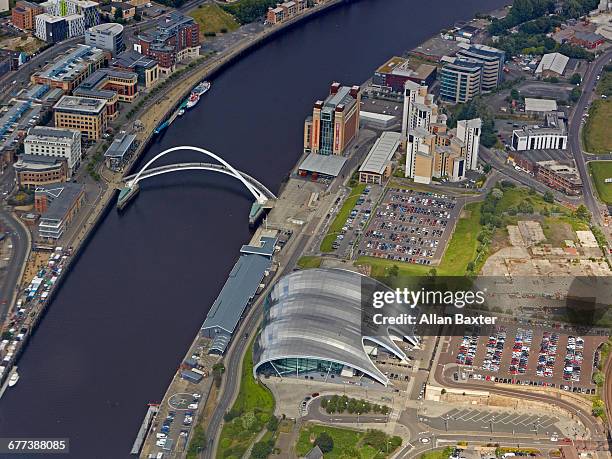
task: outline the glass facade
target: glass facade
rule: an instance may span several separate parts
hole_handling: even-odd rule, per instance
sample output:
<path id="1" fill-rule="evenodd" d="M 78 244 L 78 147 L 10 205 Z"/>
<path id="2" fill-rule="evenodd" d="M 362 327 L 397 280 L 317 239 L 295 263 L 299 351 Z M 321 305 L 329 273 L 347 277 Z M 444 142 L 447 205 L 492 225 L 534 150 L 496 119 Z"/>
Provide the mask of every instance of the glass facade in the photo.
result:
<path id="1" fill-rule="evenodd" d="M 268 362 L 258 370 L 263 374 L 276 375 L 280 374 L 281 376 L 290 375 L 300 376 L 309 373 L 334 374 L 339 375 L 343 369 L 344 365 L 324 360 L 304 358 L 288 358 L 284 359 L 279 359 L 272 362 Z"/>

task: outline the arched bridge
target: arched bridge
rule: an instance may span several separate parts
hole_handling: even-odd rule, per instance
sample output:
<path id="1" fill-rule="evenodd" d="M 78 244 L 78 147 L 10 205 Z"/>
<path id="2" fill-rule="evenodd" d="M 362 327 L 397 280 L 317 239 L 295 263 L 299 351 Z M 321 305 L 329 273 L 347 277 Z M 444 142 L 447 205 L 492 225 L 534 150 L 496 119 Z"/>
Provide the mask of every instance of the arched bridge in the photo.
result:
<path id="1" fill-rule="evenodd" d="M 237 170 L 221 157 L 203 148 L 190 146 L 179 146 L 167 149 L 156 155 L 144 165 L 142 169 L 135 174 L 125 178 L 125 187 L 121 190 L 118 200 L 118 207 L 121 209 L 138 191 L 138 185 L 140 181 L 158 175 L 185 170 L 204 170 L 222 173 L 233 177 L 240 181 L 254 197 L 258 205 L 262 206 L 271 200 L 275 200 L 276 196 L 266 187 L 257 180 L 247 174 Z M 205 155 L 219 162 L 221 164 L 205 163 L 188 163 L 174 164 L 151 168 L 150 166 L 156 161 L 166 155 L 180 150 L 194 151 Z"/>
<path id="2" fill-rule="evenodd" d="M 204 170 L 222 173 L 236 178 L 231 170 L 222 165 L 210 163 L 179 163 L 169 165 L 161 166 L 149 169 L 138 178 L 138 182 L 158 175 L 185 170 Z M 267 199 L 276 199 L 276 196 L 263 184 L 251 176 L 241 171 L 237 172 L 254 188 Z M 124 180 L 128 184 L 136 178 L 137 174 L 133 174 L 125 177 Z"/>

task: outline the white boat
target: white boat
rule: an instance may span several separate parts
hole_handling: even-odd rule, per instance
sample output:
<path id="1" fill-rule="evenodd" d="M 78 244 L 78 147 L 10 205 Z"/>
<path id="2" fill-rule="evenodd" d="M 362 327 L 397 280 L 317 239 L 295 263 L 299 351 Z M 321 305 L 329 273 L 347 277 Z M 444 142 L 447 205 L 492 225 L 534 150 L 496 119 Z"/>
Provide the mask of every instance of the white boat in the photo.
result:
<path id="1" fill-rule="evenodd" d="M 187 109 L 191 108 L 196 105 L 199 101 L 200 95 L 194 92 L 192 92 L 189 97 L 187 101 L 186 106 Z"/>
<path id="2" fill-rule="evenodd" d="M 13 373 L 9 379 L 8 386 L 8 387 L 12 387 L 16 385 L 19 379 L 19 375 L 16 370 L 14 373 L 13 371 Z"/>
<path id="3" fill-rule="evenodd" d="M 184 109 L 180 109 L 178 112 L 178 116 L 182 116 L 185 112 L 185 110 Z"/>
<path id="4" fill-rule="evenodd" d="M 208 81 L 202 81 L 194 88 L 192 92 L 196 93 L 200 96 L 201 96 L 207 92 L 211 87 L 211 83 Z"/>

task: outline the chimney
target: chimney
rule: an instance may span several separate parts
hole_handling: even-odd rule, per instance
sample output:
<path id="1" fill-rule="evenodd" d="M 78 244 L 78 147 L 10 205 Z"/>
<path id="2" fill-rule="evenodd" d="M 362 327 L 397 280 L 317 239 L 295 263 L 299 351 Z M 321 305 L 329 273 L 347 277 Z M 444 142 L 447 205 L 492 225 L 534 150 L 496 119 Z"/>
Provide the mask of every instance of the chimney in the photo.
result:
<path id="1" fill-rule="evenodd" d="M 356 85 L 355 85 L 351 87 L 350 91 L 350 95 L 356 100 L 360 90 L 360 87 Z"/>
<path id="2" fill-rule="evenodd" d="M 337 93 L 341 85 L 337 82 L 333 82 L 330 88 L 330 95 L 333 95 Z"/>

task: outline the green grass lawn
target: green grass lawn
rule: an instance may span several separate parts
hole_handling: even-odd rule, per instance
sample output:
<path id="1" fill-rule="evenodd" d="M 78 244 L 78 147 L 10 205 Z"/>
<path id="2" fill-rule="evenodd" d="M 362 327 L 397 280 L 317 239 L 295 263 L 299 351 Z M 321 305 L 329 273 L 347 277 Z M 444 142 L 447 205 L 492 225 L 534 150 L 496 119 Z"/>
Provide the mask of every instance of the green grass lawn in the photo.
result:
<path id="1" fill-rule="evenodd" d="M 298 260 L 297 264 L 300 268 L 304 269 L 319 268 L 321 264 L 322 260 L 321 257 L 313 256 L 303 256 Z"/>
<path id="2" fill-rule="evenodd" d="M 322 241 L 320 248 L 321 252 L 332 252 L 332 245 L 345 223 L 351 211 L 355 206 L 356 202 L 366 186 L 365 184 L 357 184 L 352 188 L 349 196 L 345 201 L 339 212 L 330 226 L 327 234 Z"/>
<path id="3" fill-rule="evenodd" d="M 607 204 L 612 204 L 612 183 L 606 183 L 604 182 L 606 178 L 612 178 L 612 161 L 594 161 L 588 163 L 590 171 L 600 199 Z"/>
<path id="4" fill-rule="evenodd" d="M 216 457 L 220 459 L 228 457 L 241 457 L 265 425 L 267 421 L 273 414 L 275 403 L 272 393 L 268 389 L 253 378 L 252 342 L 244 356 L 239 393 L 231 411 L 241 414 L 231 421 L 224 423 L 220 439 Z M 245 424 L 249 425 L 248 429 Z"/>
<path id="5" fill-rule="evenodd" d="M 466 216 L 458 220 L 453 234 L 440 265 L 436 267 L 437 275 L 446 276 L 459 276 L 465 274 L 468 263 L 474 259 L 478 243 L 477 237 L 481 227 L 480 222 L 480 211 L 482 204 L 478 202 L 467 204 L 464 209 Z M 425 276 L 433 267 L 400 262 L 372 257 L 361 257 L 357 259 L 356 264 L 368 264 L 372 266 L 372 276 L 380 278 L 385 276 L 388 268 L 397 265 L 400 272 L 398 277 L 409 276 Z"/>
<path id="6" fill-rule="evenodd" d="M 189 16 L 195 19 L 198 23 L 200 27 L 200 33 L 203 34 L 219 33 L 236 30 L 239 26 L 238 22 L 231 15 L 226 12 L 216 3 L 210 3 L 194 9 L 189 12 Z"/>
<path id="7" fill-rule="evenodd" d="M 612 137 L 609 132 L 610 128 L 610 119 L 612 119 L 612 100 L 597 100 L 592 103 L 588 118 L 582 132 L 585 150 L 589 153 L 607 153 L 612 151 Z"/>
<path id="8" fill-rule="evenodd" d="M 296 454 L 300 457 L 305 456 L 314 446 L 311 440 L 317 437 L 320 433 L 325 432 L 332 437 L 334 446 L 331 452 L 325 454 L 325 459 L 342 459 L 350 457 L 352 459 L 373 459 L 376 457 L 386 457 L 385 452 L 378 453 L 372 446 L 363 443 L 365 432 L 343 428 L 332 427 L 319 425 L 307 425 L 302 427 L 296 447 Z"/>
<path id="9" fill-rule="evenodd" d="M 448 459 L 448 457 L 452 454 L 453 448 L 449 447 L 448 447 L 441 450 L 436 450 L 421 454 L 419 459 Z"/>

